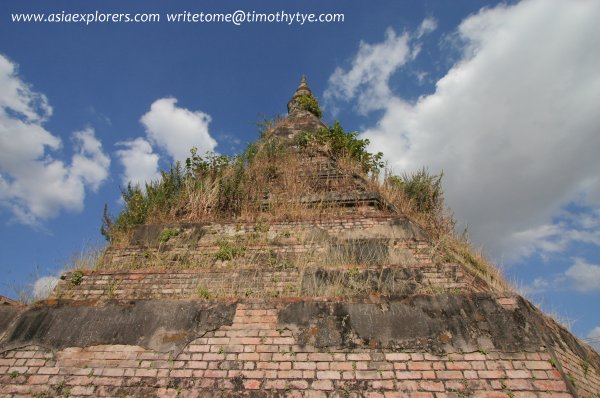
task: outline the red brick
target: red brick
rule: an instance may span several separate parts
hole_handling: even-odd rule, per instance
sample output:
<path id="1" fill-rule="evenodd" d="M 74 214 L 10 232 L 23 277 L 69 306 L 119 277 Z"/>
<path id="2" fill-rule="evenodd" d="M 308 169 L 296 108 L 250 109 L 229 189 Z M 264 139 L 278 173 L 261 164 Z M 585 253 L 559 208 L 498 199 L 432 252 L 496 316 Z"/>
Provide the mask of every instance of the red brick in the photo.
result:
<path id="1" fill-rule="evenodd" d="M 443 392 L 444 390 L 444 386 L 442 382 L 421 382 L 419 385 L 421 389 L 425 390 L 426 391 Z"/>
<path id="2" fill-rule="evenodd" d="M 356 379 L 370 379 L 372 380 L 381 379 L 379 372 L 375 371 L 356 371 L 355 374 Z"/>
<path id="3" fill-rule="evenodd" d="M 79 396 L 90 396 L 94 395 L 94 391 L 95 387 L 93 386 L 86 386 L 88 387 L 80 386 L 75 386 L 70 389 L 70 395 Z"/>
<path id="4" fill-rule="evenodd" d="M 552 365 L 547 361 L 525 361 L 525 367 L 526 369 L 535 370 L 548 370 L 552 369 Z"/>
<path id="5" fill-rule="evenodd" d="M 436 379 L 436 375 L 434 371 L 422 371 L 421 374 L 422 379 L 429 380 L 431 380 Z"/>
<path id="6" fill-rule="evenodd" d="M 489 370 L 487 371 L 478 371 L 478 374 L 480 378 L 487 379 L 497 379 L 504 378 L 506 373 L 502 370 Z"/>
<path id="7" fill-rule="evenodd" d="M 385 356 L 386 360 L 391 361 L 406 361 L 410 360 L 410 354 L 404 353 L 385 353 Z"/>
<path id="8" fill-rule="evenodd" d="M 45 365 L 46 360 L 44 359 L 30 359 L 26 362 L 26 366 L 37 367 L 41 367 Z"/>
<path id="9" fill-rule="evenodd" d="M 347 354 L 347 360 L 350 361 L 367 361 L 371 360 L 371 357 L 369 353 L 349 353 L 351 354 Z"/>
<path id="10" fill-rule="evenodd" d="M 530 381 L 525 379 L 507 379 L 509 380 L 504 380 L 503 382 L 506 387 L 511 390 L 530 390 L 534 389 Z"/>
<path id="11" fill-rule="evenodd" d="M 224 354 L 214 353 L 205 353 L 202 358 L 203 360 L 208 361 L 220 361 L 225 360 L 225 356 Z"/>
<path id="12" fill-rule="evenodd" d="M 238 354 L 238 360 L 243 361 L 257 361 L 260 359 L 260 355 L 257 353 L 242 353 Z"/>
<path id="13" fill-rule="evenodd" d="M 531 373 L 532 377 L 536 379 L 540 379 L 544 380 L 549 378 L 547 372 L 549 371 L 539 370 L 532 370 Z"/>
<path id="14" fill-rule="evenodd" d="M 510 398 L 508 394 L 508 393 L 501 392 L 495 391 L 491 391 L 487 392 L 477 392 L 470 396 L 470 397 L 475 398 Z"/>
<path id="15" fill-rule="evenodd" d="M 285 380 L 268 380 L 264 383 L 263 387 L 265 390 L 278 389 L 285 389 L 287 384 Z"/>
<path id="16" fill-rule="evenodd" d="M 94 378 L 93 379 L 93 384 L 95 385 L 110 386 L 121 386 L 124 380 L 121 378 L 98 377 L 96 377 Z"/>
<path id="17" fill-rule="evenodd" d="M 85 376 L 75 376 L 77 377 L 72 377 L 67 380 L 67 384 L 72 385 L 88 385 L 92 383 L 92 378 Z M 54 384 L 50 382 L 49 384 Z M 58 384 L 60 383 L 55 383 Z"/>
<path id="18" fill-rule="evenodd" d="M 193 377 L 193 370 L 189 369 L 175 369 L 170 371 L 169 376 L 171 377 L 184 378 L 188 378 Z M 136 371 L 136 376 L 138 376 L 137 373 Z"/>
<path id="19" fill-rule="evenodd" d="M 479 375 L 477 375 L 477 371 L 473 370 L 466 370 L 462 373 L 465 375 L 465 379 L 478 379 L 479 377 Z"/>
<path id="20" fill-rule="evenodd" d="M 476 352 L 472 353 L 468 353 L 464 355 L 464 359 L 467 361 L 484 361 L 486 358 L 487 357 L 483 354 L 479 352 Z"/>
<path id="21" fill-rule="evenodd" d="M 417 371 L 396 371 L 395 374 L 397 379 L 401 380 L 408 379 L 414 380 L 415 379 L 420 379 L 421 377 L 421 373 Z"/>
<path id="22" fill-rule="evenodd" d="M 102 376 L 111 377 L 121 377 L 125 374 L 125 369 L 121 368 L 108 368 L 102 370 Z"/>
<path id="23" fill-rule="evenodd" d="M 28 378 L 27 383 L 30 384 L 34 385 L 39 384 L 45 384 L 48 382 L 49 378 L 49 376 L 47 375 L 33 375 Z"/>
<path id="24" fill-rule="evenodd" d="M 37 374 L 42 374 L 55 375 L 59 373 L 60 369 L 59 367 L 43 367 L 39 369 L 38 370 Z"/>
<path id="25" fill-rule="evenodd" d="M 317 379 L 337 380 L 341 378 L 340 372 L 336 371 L 318 371 L 317 374 Z"/>
<path id="26" fill-rule="evenodd" d="M 329 370 L 330 363 L 328 362 L 318 362 L 316 363 L 317 367 L 317 370 Z"/>
<path id="27" fill-rule="evenodd" d="M 525 370 L 507 370 L 506 373 L 508 378 L 513 379 L 527 379 L 531 378 L 531 373 Z"/>
<path id="28" fill-rule="evenodd" d="M 303 389 L 301 390 L 307 389 L 309 385 L 307 381 L 305 380 L 291 380 L 287 383 L 291 386 L 289 387 L 297 389 Z"/>
<path id="29" fill-rule="evenodd" d="M 513 391 L 514 398 L 536 398 L 538 397 L 537 393 L 529 391 L 515 391 L 514 393 Z"/>
<path id="30" fill-rule="evenodd" d="M 562 377 L 559 371 L 555 369 L 553 369 L 546 372 L 549 379 L 553 379 L 560 380 L 562 379 Z"/>
<path id="31" fill-rule="evenodd" d="M 252 390 L 256 390 L 260 389 L 261 385 L 261 380 L 244 380 L 243 384 L 244 384 L 245 389 Z"/>
<path id="32" fill-rule="evenodd" d="M 408 369 L 411 370 L 431 370 L 432 368 L 431 362 L 409 362 L 408 365 Z"/>
<path id="33" fill-rule="evenodd" d="M 567 387 L 564 381 L 539 380 L 538 380 L 533 381 L 533 383 L 536 388 L 541 390 L 552 391 L 566 391 Z"/>
<path id="34" fill-rule="evenodd" d="M 222 378 L 226 377 L 227 373 L 227 371 L 215 370 L 206 370 L 204 373 L 204 377 L 209 378 Z"/>
<path id="35" fill-rule="evenodd" d="M 414 392 L 409 395 L 410 398 L 434 398 L 434 397 L 433 393 L 425 392 Z"/>
<path id="36" fill-rule="evenodd" d="M 353 370 L 353 364 L 349 362 L 334 362 L 330 364 L 330 369 L 333 370 Z"/>
<path id="37" fill-rule="evenodd" d="M 187 363 L 187 367 L 193 369 L 207 369 L 208 365 L 208 362 L 204 361 L 191 361 Z"/>
<path id="38" fill-rule="evenodd" d="M 307 358 L 311 361 L 325 361 L 329 362 L 333 360 L 333 358 L 331 354 L 323 353 L 310 353 Z M 348 354 L 351 355 L 353 354 Z"/>
<path id="39" fill-rule="evenodd" d="M 317 380 L 313 382 L 311 387 L 316 390 L 333 390 L 333 383 L 329 380 Z"/>
<path id="40" fill-rule="evenodd" d="M 460 371 L 436 371 L 436 374 L 439 379 L 462 379 L 464 374 Z"/>
<path id="41" fill-rule="evenodd" d="M 371 382 L 372 388 L 377 389 L 382 389 L 393 390 L 396 388 L 393 380 L 375 380 Z"/>
<path id="42" fill-rule="evenodd" d="M 277 362 L 259 362 L 256 364 L 256 368 L 259 369 L 266 369 L 275 370 L 279 369 L 279 363 Z"/>
<path id="43" fill-rule="evenodd" d="M 384 392 L 384 397 L 387 398 L 405 398 L 408 396 L 404 393 L 400 392 Z"/>
<path id="44" fill-rule="evenodd" d="M 279 371 L 278 373 L 278 377 L 281 378 L 297 379 L 303 377 L 303 372 L 298 370 L 290 370 L 288 371 Z"/>
<path id="45" fill-rule="evenodd" d="M 471 369 L 472 367 L 470 362 L 462 361 L 458 361 L 460 362 L 446 362 L 445 364 L 447 369 L 450 370 L 462 370 Z"/>
<path id="46" fill-rule="evenodd" d="M 245 378 L 254 379 L 260 379 L 264 377 L 264 371 L 260 370 L 255 370 L 257 371 L 243 371 L 243 374 Z"/>

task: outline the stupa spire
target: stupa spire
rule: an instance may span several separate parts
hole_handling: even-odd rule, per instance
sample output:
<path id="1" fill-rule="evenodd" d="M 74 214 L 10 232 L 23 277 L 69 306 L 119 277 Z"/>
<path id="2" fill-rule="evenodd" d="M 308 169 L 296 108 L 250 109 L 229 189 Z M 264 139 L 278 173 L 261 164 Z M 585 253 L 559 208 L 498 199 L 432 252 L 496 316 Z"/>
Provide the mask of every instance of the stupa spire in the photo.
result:
<path id="1" fill-rule="evenodd" d="M 317 102 L 313 95 L 307 82 L 306 76 L 302 75 L 300 83 L 288 104 L 288 114 L 292 115 L 297 114 L 303 111 L 307 111 L 311 113 L 320 118 L 321 116 L 320 110 Z"/>

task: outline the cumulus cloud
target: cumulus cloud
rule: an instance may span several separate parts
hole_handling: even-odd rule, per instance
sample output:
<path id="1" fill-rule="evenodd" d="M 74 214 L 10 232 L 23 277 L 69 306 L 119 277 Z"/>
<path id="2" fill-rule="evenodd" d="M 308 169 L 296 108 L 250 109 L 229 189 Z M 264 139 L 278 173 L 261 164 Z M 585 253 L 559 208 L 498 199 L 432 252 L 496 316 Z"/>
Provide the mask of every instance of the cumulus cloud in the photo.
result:
<path id="1" fill-rule="evenodd" d="M 208 127 L 212 118 L 206 113 L 199 111 L 192 111 L 176 106 L 177 102 L 176 98 L 162 98 L 154 102 L 148 112 L 141 117 L 140 121 L 145 127 L 148 138 L 151 142 L 167 152 L 172 159 L 182 161 L 189 157 L 191 147 L 197 147 L 200 154 L 208 151 L 213 151 L 218 143 L 210 136 Z"/>
<path id="2" fill-rule="evenodd" d="M 135 186 L 137 185 L 143 188 L 145 182 L 157 180 L 160 176 L 158 163 L 159 159 L 158 155 L 154 153 L 152 147 L 149 142 L 142 138 L 138 138 L 133 140 L 119 143 L 117 145 L 121 146 L 125 149 L 121 149 L 116 152 L 125 170 L 121 180 L 125 187 L 130 183 Z"/>
<path id="3" fill-rule="evenodd" d="M 416 33 L 416 37 L 419 38 L 432 32 L 437 29 L 437 20 L 434 18 L 431 17 L 424 19 L 420 25 Z"/>
<path id="4" fill-rule="evenodd" d="M 408 32 L 398 36 L 394 30 L 390 28 L 385 32 L 385 39 L 382 43 L 372 44 L 360 42 L 358 51 L 352 62 L 350 70 L 346 71 L 339 67 L 334 72 L 329 79 L 329 84 L 324 94 L 325 104 L 330 104 L 340 100 L 345 101 L 356 97 L 358 93 L 359 111 L 364 113 L 384 106 L 386 101 L 392 94 L 389 87 L 389 79 L 393 72 L 406 63 L 411 57 L 410 37 Z"/>
<path id="5" fill-rule="evenodd" d="M 89 128 L 72 134 L 74 154 L 69 165 L 51 154 L 62 147 L 62 140 L 45 129 L 43 123 L 52 115 L 52 109 L 44 95 L 36 92 L 18 76 L 16 65 L 0 54 L 0 84 L 3 88 L 0 92 L 0 168 L 0 202 L 3 207 L 9 209 L 19 222 L 27 224 L 38 224 L 41 220 L 56 216 L 62 210 L 80 211 L 83 207 L 86 188 L 95 191 L 107 177 L 110 160 L 104 153 L 100 141 L 95 137 L 93 129 Z"/>
<path id="6" fill-rule="evenodd" d="M 564 274 L 573 281 L 573 287 L 580 292 L 600 291 L 600 265 L 591 264 L 580 258 L 576 258 L 574 263 Z"/>
<path id="7" fill-rule="evenodd" d="M 116 143 L 124 149 L 117 150 L 116 154 L 124 168 L 122 179 L 123 186 L 129 184 L 138 185 L 144 190 L 145 182 L 156 180 L 160 177 L 159 168 L 160 154 L 165 152 L 170 162 L 183 161 L 190 156 L 190 149 L 195 146 L 200 154 L 213 151 L 217 145 L 217 141 L 210 135 L 209 126 L 211 119 L 210 115 L 200 111 L 193 111 L 177 106 L 177 99 L 170 97 L 159 99 L 152 103 L 149 111 L 139 119 L 145 129 L 146 137 L 139 137 L 132 140 Z"/>
<path id="8" fill-rule="evenodd" d="M 58 283 L 60 278 L 53 276 L 45 276 L 37 279 L 33 286 L 33 294 L 34 300 L 42 300 L 48 298 Z"/>
<path id="9" fill-rule="evenodd" d="M 598 326 L 591 330 L 589 334 L 588 333 L 587 338 L 586 340 L 590 342 L 590 345 L 596 349 L 596 351 L 600 352 L 600 326 Z"/>
<path id="10" fill-rule="evenodd" d="M 435 91 L 413 103 L 405 100 L 397 93 L 390 93 L 388 78 L 410 59 L 410 41 L 393 48 L 390 43 L 403 42 L 389 29 L 383 42 L 367 45 L 362 42 L 349 70 L 337 69 L 331 76 L 326 97 L 339 101 L 353 99 L 365 111 L 379 109 L 384 115 L 362 135 L 372 142 L 371 150 L 384 151 L 396 171 L 415 171 L 425 164 L 434 173 L 444 170 L 446 199 L 459 220 L 469 224 L 473 237 L 497 258 L 502 257 L 509 262 L 536 251 L 560 250 L 561 243 L 552 238 L 561 228 L 553 220 L 567 203 L 580 202 L 592 208 L 600 207 L 600 183 L 597 173 L 600 168 L 599 113 L 596 106 L 600 101 L 600 48 L 595 40 L 600 34 L 600 2 L 586 2 L 529 0 L 511 6 L 505 5 L 484 9 L 462 21 L 455 33 L 462 44 L 460 60 L 437 82 Z M 362 65 L 366 58 L 375 71 L 372 75 Z"/>

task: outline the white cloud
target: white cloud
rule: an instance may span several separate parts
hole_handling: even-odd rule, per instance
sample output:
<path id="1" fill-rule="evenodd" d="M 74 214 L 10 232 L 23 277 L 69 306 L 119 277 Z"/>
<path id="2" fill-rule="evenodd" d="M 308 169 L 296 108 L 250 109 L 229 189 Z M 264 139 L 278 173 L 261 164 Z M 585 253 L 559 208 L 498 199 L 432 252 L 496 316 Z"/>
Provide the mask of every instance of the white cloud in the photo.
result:
<path id="1" fill-rule="evenodd" d="M 349 71 L 335 69 L 326 92 L 335 101 L 354 99 L 363 110 L 382 109 L 384 115 L 362 135 L 372 141 L 371 150 L 383 151 L 398 172 L 416 170 L 425 164 L 434 173 L 444 170 L 444 185 L 447 201 L 459 220 L 469 224 L 474 240 L 488 249 L 493 255 L 513 260 L 534 250 L 561 250 L 560 242 L 549 240 L 560 226 L 552 226 L 553 219 L 568 202 L 579 202 L 593 208 L 600 207 L 600 166 L 599 113 L 596 105 L 600 102 L 600 49 L 595 38 L 600 37 L 600 2 L 587 2 L 530 0 L 512 6 L 502 5 L 482 11 L 465 19 L 458 28 L 457 35 L 463 44 L 461 59 L 437 82 L 435 91 L 412 104 L 393 92 L 384 102 L 380 98 L 389 92 L 388 78 L 409 60 L 406 39 L 403 46 L 389 46 L 400 39 L 389 29 L 384 42 L 370 45 L 361 44 Z M 373 64 L 373 73 L 364 71 Z M 573 231 L 572 239 L 578 238 Z"/>
<path id="2" fill-rule="evenodd" d="M 565 275 L 573 280 L 573 288 L 581 292 L 600 291 L 600 265 L 591 264 L 580 258 L 575 258 L 575 263 L 570 268 L 566 270 Z"/>
<path id="3" fill-rule="evenodd" d="M 587 336 L 587 340 L 592 342 L 589 344 L 593 347 L 600 353 L 600 326 L 598 326 L 591 330 L 589 334 Z"/>
<path id="4" fill-rule="evenodd" d="M 52 276 L 44 276 L 37 279 L 33 286 L 33 292 L 34 300 L 42 300 L 48 298 L 56 286 L 59 281 L 59 278 Z"/>
<path id="5" fill-rule="evenodd" d="M 416 35 L 417 38 L 421 38 L 421 37 L 430 33 L 437 29 L 437 20 L 434 18 L 430 17 L 423 20 L 418 29 Z"/>
<path id="6" fill-rule="evenodd" d="M 144 138 L 138 138 L 134 140 L 123 142 L 116 144 L 125 147 L 116 152 L 125 170 L 122 180 L 123 186 L 127 186 L 130 183 L 144 188 L 146 182 L 157 180 L 160 176 L 158 169 L 159 156 L 153 152 L 151 145 Z"/>
<path id="7" fill-rule="evenodd" d="M 150 111 L 143 115 L 140 120 L 144 126 L 148 137 L 151 142 L 167 152 L 173 160 L 184 161 L 190 154 L 190 149 L 194 147 L 198 148 L 198 152 L 202 154 L 208 151 L 213 151 L 217 143 L 211 136 L 208 129 L 211 119 L 209 115 L 200 111 L 192 111 L 176 106 L 177 100 L 173 98 L 162 98 L 154 102 L 151 106 Z"/>
<path id="8" fill-rule="evenodd" d="M 62 140 L 45 129 L 42 125 L 53 112 L 44 95 L 34 92 L 17 74 L 16 65 L 0 54 L 0 84 L 3 88 L 0 92 L 0 168 L 0 204 L 11 212 L 19 222 L 27 224 L 38 224 L 41 220 L 56 216 L 61 210 L 80 211 L 83 207 L 86 188 L 97 190 L 101 183 L 107 178 L 110 159 L 103 153 L 101 144 L 94 135 L 94 131 L 90 128 L 73 134 L 74 152 L 70 165 L 50 154 L 62 147 Z"/>
<path id="9" fill-rule="evenodd" d="M 338 67 L 330 77 L 328 87 L 324 94 L 325 103 L 330 103 L 341 100 L 346 101 L 356 96 L 360 91 L 363 95 L 358 96 L 359 112 L 364 113 L 382 107 L 392 95 L 388 84 L 391 74 L 411 59 L 410 37 L 408 33 L 398 36 L 394 30 L 390 28 L 385 32 L 385 40 L 378 44 L 370 44 L 360 41 L 358 52 L 353 60 L 351 69 L 347 72 Z"/>

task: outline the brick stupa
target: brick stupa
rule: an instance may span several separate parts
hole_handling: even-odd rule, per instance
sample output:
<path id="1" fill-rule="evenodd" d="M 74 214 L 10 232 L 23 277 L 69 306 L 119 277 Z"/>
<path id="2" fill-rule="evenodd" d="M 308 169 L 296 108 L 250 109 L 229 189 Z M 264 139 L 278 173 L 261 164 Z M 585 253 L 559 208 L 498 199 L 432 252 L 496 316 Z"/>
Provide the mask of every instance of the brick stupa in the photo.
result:
<path id="1" fill-rule="evenodd" d="M 304 77 L 288 105 L 288 114 L 263 134 L 263 152 L 274 142 L 287 151 L 287 169 L 277 168 L 277 162 L 267 166 L 267 188 L 255 197 L 256 215 L 228 214 L 193 220 L 189 214 L 199 209 L 182 208 L 166 223 L 144 223 L 131 230 L 124 242 L 109 244 L 98 269 L 65 273 L 50 299 L 28 306 L 0 305 L 0 395 L 8 397 L 230 397 L 409 397 L 418 398 L 473 397 L 513 398 L 600 397 L 600 356 L 526 300 L 469 266 L 437 255 L 430 235 L 373 187 L 377 184 L 357 168 L 347 167 L 323 147 L 301 145 L 302 140 L 328 127 L 305 101 L 314 99 Z"/>

